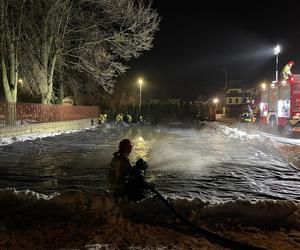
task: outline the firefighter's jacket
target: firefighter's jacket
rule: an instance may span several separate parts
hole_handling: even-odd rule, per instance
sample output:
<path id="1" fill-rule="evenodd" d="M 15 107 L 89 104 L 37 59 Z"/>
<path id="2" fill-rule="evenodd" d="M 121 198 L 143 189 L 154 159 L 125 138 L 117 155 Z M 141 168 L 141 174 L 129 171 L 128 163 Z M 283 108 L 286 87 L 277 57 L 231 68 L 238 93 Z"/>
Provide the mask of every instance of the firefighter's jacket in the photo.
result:
<path id="1" fill-rule="evenodd" d="M 118 114 L 116 118 L 116 120 L 118 123 L 123 122 L 123 114 Z"/>
<path id="2" fill-rule="evenodd" d="M 290 64 L 286 64 L 288 65 L 285 65 L 282 71 L 282 76 L 283 80 L 288 80 L 290 75 L 293 73 L 291 73 L 291 69 L 292 65 Z"/>
<path id="3" fill-rule="evenodd" d="M 118 152 L 116 152 L 110 164 L 108 177 L 108 181 L 110 186 L 111 192 L 112 190 L 115 195 L 124 195 L 125 193 L 125 187 L 131 172 L 133 166 L 132 165 L 128 157 Z"/>
<path id="4" fill-rule="evenodd" d="M 132 116 L 129 114 L 127 114 L 126 116 L 127 118 L 127 120 L 130 124 L 132 121 Z"/>
<path id="5" fill-rule="evenodd" d="M 99 123 L 105 123 L 107 120 L 107 114 L 100 114 L 99 119 Z"/>

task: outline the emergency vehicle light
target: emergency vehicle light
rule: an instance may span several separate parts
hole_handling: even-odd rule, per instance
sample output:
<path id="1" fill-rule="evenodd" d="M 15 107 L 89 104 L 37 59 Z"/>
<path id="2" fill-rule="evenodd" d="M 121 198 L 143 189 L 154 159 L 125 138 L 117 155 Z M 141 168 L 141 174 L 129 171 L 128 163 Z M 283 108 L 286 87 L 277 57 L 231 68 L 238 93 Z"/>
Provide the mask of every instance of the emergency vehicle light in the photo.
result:
<path id="1" fill-rule="evenodd" d="M 300 117 L 300 113 L 294 113 L 294 117 Z"/>
<path id="2" fill-rule="evenodd" d="M 290 80 L 290 82 L 294 83 L 295 81 L 295 79 L 293 75 L 289 80 Z"/>

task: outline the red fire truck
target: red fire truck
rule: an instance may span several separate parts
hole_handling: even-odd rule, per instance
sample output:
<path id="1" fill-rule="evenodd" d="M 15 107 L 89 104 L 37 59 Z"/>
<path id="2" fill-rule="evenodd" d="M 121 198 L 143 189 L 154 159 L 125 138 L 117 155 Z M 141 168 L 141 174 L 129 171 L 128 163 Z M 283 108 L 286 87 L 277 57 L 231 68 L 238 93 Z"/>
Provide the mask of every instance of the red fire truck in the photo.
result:
<path id="1" fill-rule="evenodd" d="M 261 92 L 260 99 L 260 124 L 268 125 L 272 127 L 272 128 L 276 127 L 280 128 L 287 127 L 293 132 L 300 132 L 300 75 L 293 75 L 288 81 L 282 82 L 277 82 L 272 84 L 268 87 L 263 88 Z"/>

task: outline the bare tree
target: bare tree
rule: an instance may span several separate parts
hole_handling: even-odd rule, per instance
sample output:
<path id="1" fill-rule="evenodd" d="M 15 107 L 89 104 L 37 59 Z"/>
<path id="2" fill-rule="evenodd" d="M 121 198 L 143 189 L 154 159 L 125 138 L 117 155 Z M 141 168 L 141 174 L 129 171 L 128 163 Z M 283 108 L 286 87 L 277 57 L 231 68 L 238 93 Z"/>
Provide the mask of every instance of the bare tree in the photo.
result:
<path id="1" fill-rule="evenodd" d="M 142 1 L 131 0 L 28 0 L 31 4 L 30 23 L 27 40 L 30 48 L 26 57 L 30 60 L 27 78 L 27 86 L 33 94 L 41 96 L 42 103 L 49 103 L 52 97 L 54 81 L 60 70 L 73 74 L 80 73 L 86 81 L 92 79 L 89 83 L 83 82 L 73 89 L 79 90 L 83 93 L 87 92 L 84 88 L 91 88 L 90 84 L 95 84 L 111 94 L 113 89 L 115 77 L 125 72 L 128 67 L 124 64 L 132 58 L 140 56 L 143 51 L 151 49 L 155 32 L 158 28 L 159 20 L 158 14 L 151 7 L 150 3 L 146 4 Z M 66 81 L 63 85 L 75 84 L 71 81 Z"/>
<path id="2" fill-rule="evenodd" d="M 2 80 L 6 101 L 14 103 L 17 101 L 17 95 L 19 75 L 19 59 L 22 52 L 21 38 L 23 30 L 23 19 L 24 1 L 18 0 L 0 0 L 0 47 L 0 53 Z"/>
<path id="3" fill-rule="evenodd" d="M 61 59 L 59 54 L 64 50 L 66 39 L 66 34 L 71 22 L 71 16 L 73 11 L 71 1 L 69 0 L 45 0 L 41 1 L 35 0 L 28 0 L 27 5 L 31 11 L 27 13 L 28 25 L 26 31 L 27 37 L 26 41 L 28 45 L 26 56 L 28 62 L 27 65 L 23 65 L 27 72 L 26 83 L 26 87 L 30 90 L 32 94 L 40 96 L 42 103 L 49 103 L 52 98 L 54 76 L 58 63 Z"/>

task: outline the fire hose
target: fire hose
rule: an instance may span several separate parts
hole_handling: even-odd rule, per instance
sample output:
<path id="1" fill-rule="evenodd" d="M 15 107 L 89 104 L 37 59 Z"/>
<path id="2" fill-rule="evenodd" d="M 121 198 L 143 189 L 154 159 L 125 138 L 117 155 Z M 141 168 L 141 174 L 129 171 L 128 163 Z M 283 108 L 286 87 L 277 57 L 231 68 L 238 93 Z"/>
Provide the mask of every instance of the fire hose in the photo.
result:
<path id="1" fill-rule="evenodd" d="M 219 234 L 215 232 L 209 230 L 203 227 L 197 225 L 193 223 L 186 218 L 175 210 L 175 209 L 161 194 L 152 187 L 149 187 L 149 190 L 156 195 L 173 214 L 179 219 L 181 223 L 187 226 L 192 229 L 194 233 L 199 234 L 204 237 L 211 242 L 215 242 L 225 247 L 227 247 L 233 249 L 254 250 L 266 250 L 267 248 L 251 245 L 245 242 L 235 240 Z"/>

